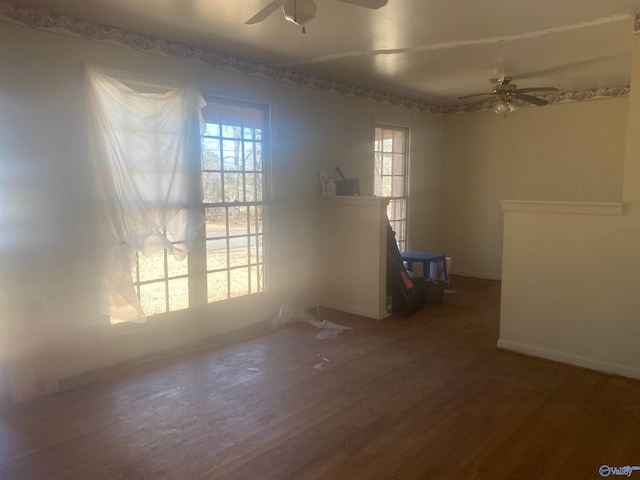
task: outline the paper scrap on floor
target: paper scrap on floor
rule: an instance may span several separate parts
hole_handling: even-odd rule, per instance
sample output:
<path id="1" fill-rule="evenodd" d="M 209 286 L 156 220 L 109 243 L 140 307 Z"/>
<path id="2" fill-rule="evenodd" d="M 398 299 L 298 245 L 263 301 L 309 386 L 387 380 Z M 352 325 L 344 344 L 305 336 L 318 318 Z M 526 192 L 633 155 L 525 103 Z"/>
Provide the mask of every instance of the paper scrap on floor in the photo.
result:
<path id="1" fill-rule="evenodd" d="M 334 323 L 325 319 L 321 320 L 314 318 L 311 314 L 304 310 L 287 304 L 283 304 L 278 313 L 272 320 L 272 326 L 279 327 L 297 321 L 309 324 L 319 329 L 323 329 L 315 337 L 320 340 L 335 338 L 342 332 L 348 330 L 352 330 L 352 327 L 350 327 Z"/>

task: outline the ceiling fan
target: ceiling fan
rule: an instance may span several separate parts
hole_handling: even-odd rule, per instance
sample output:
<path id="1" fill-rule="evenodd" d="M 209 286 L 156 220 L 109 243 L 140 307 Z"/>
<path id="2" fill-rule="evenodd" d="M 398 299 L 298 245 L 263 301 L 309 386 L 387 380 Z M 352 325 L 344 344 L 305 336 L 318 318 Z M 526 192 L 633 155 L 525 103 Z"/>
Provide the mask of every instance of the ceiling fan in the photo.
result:
<path id="1" fill-rule="evenodd" d="M 494 108 L 495 113 L 505 113 L 508 111 L 515 111 L 518 106 L 512 101 L 516 99 L 539 106 L 547 105 L 549 101 L 528 94 L 535 92 L 555 92 L 560 91 L 554 87 L 534 87 L 518 89 L 516 84 L 511 83 L 512 77 L 506 76 L 496 82 L 493 87 L 493 91 L 489 93 L 478 93 L 462 96 L 457 98 L 460 100 L 481 96 L 490 96 L 494 95 L 499 98 L 498 102 Z"/>
<path id="2" fill-rule="evenodd" d="M 304 25 L 315 18 L 317 4 L 312 0 L 273 0 L 252 17 L 244 23 L 248 25 L 260 23 L 272 14 L 282 5 L 284 14 L 287 20 L 303 27 L 304 34 Z M 379 9 L 387 4 L 389 0 L 336 0 L 345 3 L 371 9 Z"/>

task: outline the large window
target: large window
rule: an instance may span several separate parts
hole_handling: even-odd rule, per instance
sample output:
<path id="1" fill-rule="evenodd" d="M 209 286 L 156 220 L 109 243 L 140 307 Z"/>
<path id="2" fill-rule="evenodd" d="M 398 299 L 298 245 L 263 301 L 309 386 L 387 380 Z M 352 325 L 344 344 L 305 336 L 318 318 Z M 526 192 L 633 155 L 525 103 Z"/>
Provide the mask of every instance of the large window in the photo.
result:
<path id="1" fill-rule="evenodd" d="M 144 314 L 148 316 L 187 308 L 194 304 L 209 303 L 263 291 L 265 286 L 264 232 L 266 165 L 267 106 L 208 97 L 202 112 L 206 127 L 201 139 L 201 161 L 193 168 L 198 170 L 192 177 L 192 190 L 202 193 L 201 198 L 194 198 L 205 217 L 205 225 L 186 259 L 178 262 L 167 248 L 149 257 L 137 252 L 132 267 L 132 277 Z M 182 242 L 172 242 L 178 246 Z"/>
<path id="2" fill-rule="evenodd" d="M 265 122 L 266 110 L 243 103 L 229 104 L 211 99 L 203 111 L 207 127 L 202 139 L 202 173 L 203 201 L 206 223 L 206 266 L 208 303 L 262 291 L 265 287 L 263 225 L 265 195 L 264 156 Z"/>
<path id="3" fill-rule="evenodd" d="M 407 212 L 408 194 L 407 189 L 408 167 L 408 129 L 404 128 L 382 125 L 377 125 L 375 129 L 374 146 L 374 192 L 376 196 L 390 197 L 387 214 L 395 235 L 400 252 L 406 250 L 407 226 Z"/>

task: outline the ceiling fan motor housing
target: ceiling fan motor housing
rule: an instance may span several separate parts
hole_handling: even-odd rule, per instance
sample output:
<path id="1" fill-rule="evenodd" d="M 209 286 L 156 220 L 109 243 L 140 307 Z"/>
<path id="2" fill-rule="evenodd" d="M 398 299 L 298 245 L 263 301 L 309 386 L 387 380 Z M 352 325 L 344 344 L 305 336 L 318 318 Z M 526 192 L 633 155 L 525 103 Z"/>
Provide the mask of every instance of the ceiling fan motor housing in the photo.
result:
<path id="1" fill-rule="evenodd" d="M 509 94 L 517 90 L 517 85 L 508 83 L 500 83 L 496 85 L 495 85 L 493 89 L 493 93 L 496 94 Z"/>
<path id="2" fill-rule="evenodd" d="M 286 20 L 298 25 L 302 26 L 315 18 L 317 6 L 313 0 L 288 0 L 283 6 L 283 10 Z"/>

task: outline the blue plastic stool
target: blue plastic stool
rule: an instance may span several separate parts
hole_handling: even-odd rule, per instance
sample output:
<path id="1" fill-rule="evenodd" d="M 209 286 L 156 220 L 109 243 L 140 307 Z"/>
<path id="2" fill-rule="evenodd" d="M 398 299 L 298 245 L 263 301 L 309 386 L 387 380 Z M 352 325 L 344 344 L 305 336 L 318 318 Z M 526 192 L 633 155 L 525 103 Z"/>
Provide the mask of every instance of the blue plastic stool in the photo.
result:
<path id="1" fill-rule="evenodd" d="M 406 251 L 401 253 L 401 256 L 404 262 L 406 262 L 406 267 L 408 271 L 413 273 L 413 262 L 421 262 L 423 266 L 423 273 L 425 277 L 429 277 L 429 265 L 433 262 L 443 261 L 443 267 L 445 283 L 445 288 L 448 288 L 449 284 L 448 279 L 448 274 L 446 264 L 446 255 L 437 253 L 414 251 Z"/>

